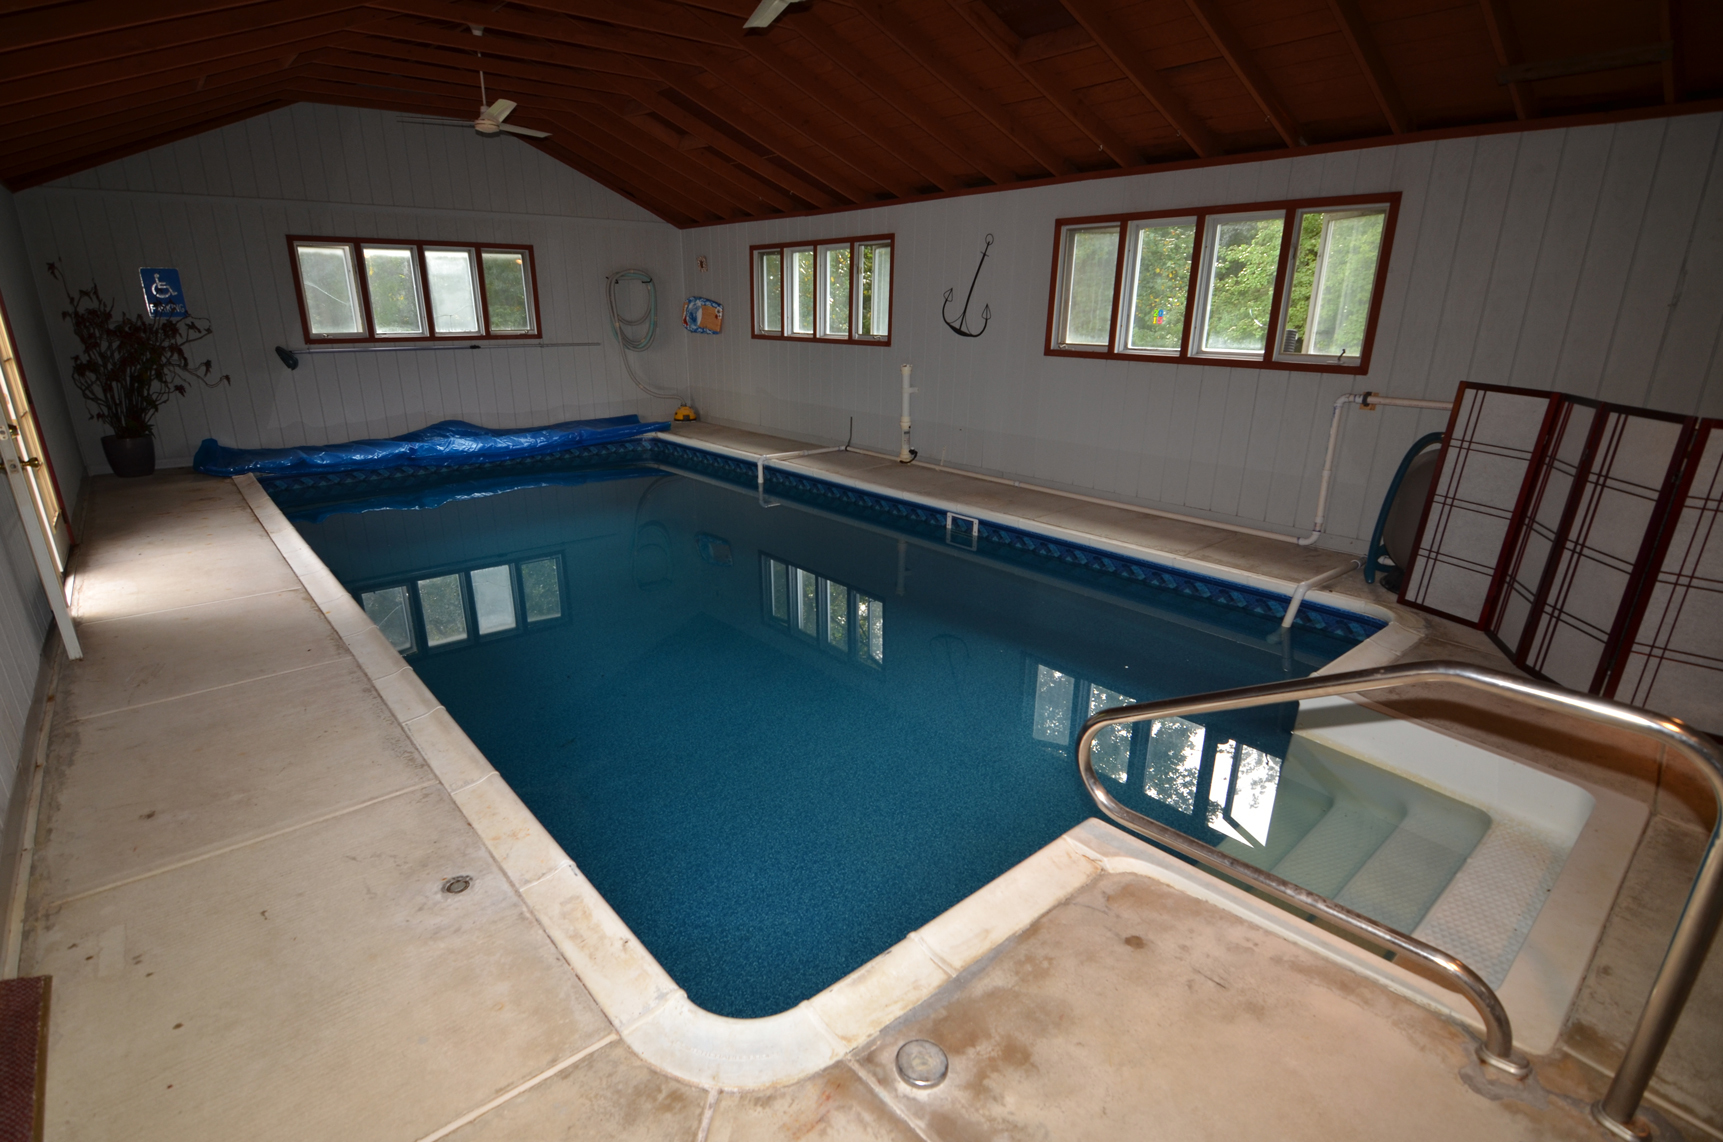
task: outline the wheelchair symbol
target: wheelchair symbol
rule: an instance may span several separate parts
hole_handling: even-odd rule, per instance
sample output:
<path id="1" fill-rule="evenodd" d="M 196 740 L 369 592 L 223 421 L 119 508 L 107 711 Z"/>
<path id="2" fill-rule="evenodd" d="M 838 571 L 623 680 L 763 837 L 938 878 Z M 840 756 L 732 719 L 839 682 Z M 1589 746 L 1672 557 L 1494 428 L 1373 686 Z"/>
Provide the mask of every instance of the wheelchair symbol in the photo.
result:
<path id="1" fill-rule="evenodd" d="M 152 295 L 157 298 L 165 300 L 174 297 L 176 293 L 175 289 L 170 284 L 163 281 L 159 273 L 155 273 L 154 281 L 149 288 Z"/>

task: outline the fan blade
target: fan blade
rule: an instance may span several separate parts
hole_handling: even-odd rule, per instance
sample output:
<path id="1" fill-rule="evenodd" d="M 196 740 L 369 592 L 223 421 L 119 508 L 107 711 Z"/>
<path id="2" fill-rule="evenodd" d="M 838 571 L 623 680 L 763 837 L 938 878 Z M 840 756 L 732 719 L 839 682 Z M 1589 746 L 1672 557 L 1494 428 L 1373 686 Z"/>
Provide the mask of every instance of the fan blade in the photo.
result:
<path id="1" fill-rule="evenodd" d="M 517 106 L 516 102 L 506 99 L 499 99 L 483 111 L 481 117 L 500 124 Z"/>
<path id="2" fill-rule="evenodd" d="M 550 137 L 551 133 L 543 131 L 506 124 L 499 124 L 499 131 L 520 135 L 541 138 Z"/>
<path id="3" fill-rule="evenodd" d="M 744 24 L 744 29 L 764 28 L 770 25 L 788 7 L 792 0 L 761 0 L 754 12 Z"/>

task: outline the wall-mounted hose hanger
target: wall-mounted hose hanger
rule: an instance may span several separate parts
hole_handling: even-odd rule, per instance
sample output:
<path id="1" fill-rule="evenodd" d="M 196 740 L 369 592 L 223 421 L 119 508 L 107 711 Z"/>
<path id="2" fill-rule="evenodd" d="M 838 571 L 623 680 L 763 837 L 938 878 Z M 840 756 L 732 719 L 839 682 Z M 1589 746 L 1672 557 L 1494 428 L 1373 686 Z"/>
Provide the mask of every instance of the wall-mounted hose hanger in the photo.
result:
<path id="1" fill-rule="evenodd" d="M 308 354 L 474 350 L 502 347 L 530 347 L 541 348 L 564 347 L 598 347 L 601 342 L 548 342 L 532 340 L 492 342 L 488 344 L 474 343 L 418 343 L 414 344 L 305 347 L 291 349 L 281 346 L 274 347 L 274 352 L 290 370 L 296 370 L 300 365 L 299 357 Z"/>
<path id="2" fill-rule="evenodd" d="M 961 312 L 955 324 L 950 318 L 947 312 L 950 303 L 954 297 L 954 286 L 945 292 L 942 307 L 942 318 L 947 326 L 959 336 L 972 338 L 977 337 L 984 333 L 990 318 L 990 306 L 985 305 L 981 313 L 981 329 L 970 331 L 967 327 L 967 317 L 974 290 L 980 273 L 994 241 L 994 235 L 990 233 L 985 236 L 984 247 Z"/>

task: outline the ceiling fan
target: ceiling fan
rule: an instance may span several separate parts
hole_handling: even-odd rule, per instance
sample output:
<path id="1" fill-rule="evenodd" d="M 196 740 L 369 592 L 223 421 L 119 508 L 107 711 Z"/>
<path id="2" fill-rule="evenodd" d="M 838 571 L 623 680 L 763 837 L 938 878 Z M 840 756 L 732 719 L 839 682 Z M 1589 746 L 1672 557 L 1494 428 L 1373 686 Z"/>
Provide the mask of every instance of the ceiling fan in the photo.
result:
<path id="1" fill-rule="evenodd" d="M 478 117 L 469 124 L 477 134 L 486 137 L 494 137 L 504 133 L 536 138 L 549 138 L 551 133 L 504 123 L 505 118 L 519 105 L 513 101 L 503 98 L 489 104 L 486 92 L 484 74 L 482 69 L 479 73 L 481 84 L 481 105 Z M 401 121 L 431 125 L 452 126 L 467 126 L 461 122 L 442 118 L 420 117 L 404 117 Z M 481 33 L 475 28 L 475 34 Z"/>
<path id="2" fill-rule="evenodd" d="M 744 24 L 744 29 L 764 28 L 770 25 L 793 3 L 803 2 L 803 0 L 760 0 L 759 5 Z"/>

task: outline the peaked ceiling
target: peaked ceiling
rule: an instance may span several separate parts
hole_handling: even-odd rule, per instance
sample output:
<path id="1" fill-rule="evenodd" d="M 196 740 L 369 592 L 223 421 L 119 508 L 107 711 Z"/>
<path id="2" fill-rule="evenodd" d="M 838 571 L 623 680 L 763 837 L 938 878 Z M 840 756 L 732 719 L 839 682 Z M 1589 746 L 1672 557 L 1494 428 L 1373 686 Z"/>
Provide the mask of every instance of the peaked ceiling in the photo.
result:
<path id="1" fill-rule="evenodd" d="M 1723 4 L 1708 0 L 819 0 L 796 4 L 761 33 L 742 30 L 756 0 L 376 0 L 357 6 L 350 0 L 75 0 L 54 4 L 0 0 L 0 179 L 16 190 L 298 101 L 332 103 L 467 120 L 478 112 L 481 67 L 489 97 L 518 101 L 509 123 L 552 133 L 531 144 L 682 227 L 1243 153 L 1267 156 L 1304 146 L 1707 101 L 1723 95 Z"/>

